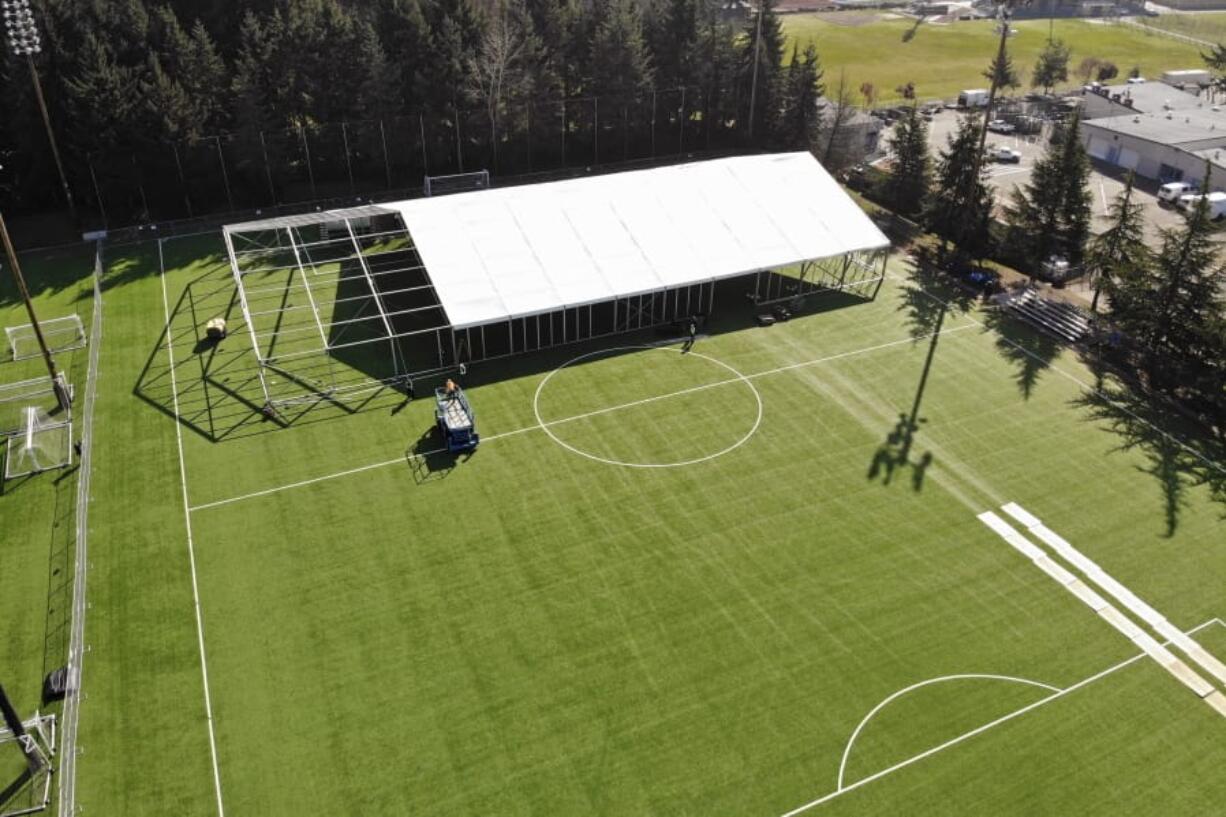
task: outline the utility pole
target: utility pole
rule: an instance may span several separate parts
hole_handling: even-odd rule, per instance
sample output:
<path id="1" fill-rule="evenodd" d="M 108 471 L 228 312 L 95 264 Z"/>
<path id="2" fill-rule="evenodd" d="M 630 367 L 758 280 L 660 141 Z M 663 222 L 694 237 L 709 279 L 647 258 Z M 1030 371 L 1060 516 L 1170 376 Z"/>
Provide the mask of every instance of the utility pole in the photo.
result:
<path id="1" fill-rule="evenodd" d="M 71 405 L 71 396 L 62 374 L 57 371 L 54 359 L 44 337 L 12 243 L 2 214 L 0 214 L 0 238 L 7 256 L 11 272 L 27 312 L 49 374 L 59 407 L 63 410 L 68 410 Z"/>
<path id="2" fill-rule="evenodd" d="M 748 137 L 751 141 L 753 137 L 756 103 L 756 95 L 760 60 L 762 24 L 765 4 L 769 0 L 758 0 L 758 12 L 756 26 L 754 57 L 754 62 L 751 85 L 751 95 L 749 111 L 748 132 Z"/>
<path id="3" fill-rule="evenodd" d="M 972 173 L 968 174 L 966 183 L 968 187 L 963 193 L 962 200 L 965 206 L 969 205 L 981 174 L 986 151 L 987 125 L 992 116 L 1001 78 L 999 71 L 995 69 L 990 76 L 991 81 L 988 100 L 980 130 L 978 149 L 973 159 Z M 1007 40 L 1010 29 L 1009 21 L 1010 16 L 1006 6 L 1002 4 L 998 16 L 1000 23 L 1000 39 L 997 53 L 993 66 L 998 69 L 1003 66 L 1007 53 Z M 956 243 L 960 250 L 963 245 L 967 230 L 976 228 L 969 220 L 962 220 Z"/>
<path id="4" fill-rule="evenodd" d="M 39 108 L 65 198 L 74 222 L 78 220 L 75 202 L 68 182 L 52 127 L 40 80 L 33 57 L 41 52 L 41 38 L 36 27 L 29 0 L 0 0 L 6 32 L 12 52 L 18 56 L 25 56 Z"/>

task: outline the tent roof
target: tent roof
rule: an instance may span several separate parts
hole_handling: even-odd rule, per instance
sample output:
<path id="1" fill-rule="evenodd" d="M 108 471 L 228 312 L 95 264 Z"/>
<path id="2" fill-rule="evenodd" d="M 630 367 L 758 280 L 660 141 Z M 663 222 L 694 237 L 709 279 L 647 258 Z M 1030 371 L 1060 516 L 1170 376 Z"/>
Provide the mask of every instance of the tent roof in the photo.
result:
<path id="1" fill-rule="evenodd" d="M 376 205 L 400 213 L 452 326 L 462 328 L 746 274 L 777 267 L 888 247 L 890 242 L 808 152 L 729 158 L 539 184 L 495 189 Z M 328 219 L 346 218 L 347 210 L 314 215 Z"/>

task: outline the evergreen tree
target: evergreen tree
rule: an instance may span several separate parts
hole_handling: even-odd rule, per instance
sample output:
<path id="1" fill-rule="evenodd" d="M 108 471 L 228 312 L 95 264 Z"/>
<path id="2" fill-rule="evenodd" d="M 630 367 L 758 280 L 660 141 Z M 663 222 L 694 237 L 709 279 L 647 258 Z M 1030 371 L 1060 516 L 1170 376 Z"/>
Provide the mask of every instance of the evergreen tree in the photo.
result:
<path id="1" fill-rule="evenodd" d="M 813 44 L 808 44 L 802 56 L 795 45 L 787 73 L 781 125 L 782 144 L 790 149 L 812 150 L 816 147 L 820 125 L 818 103 L 825 90 L 821 80 L 823 75 L 817 50 Z"/>
<path id="2" fill-rule="evenodd" d="M 1035 165 L 1025 186 L 1013 191 L 1011 204 L 1006 213 L 1006 222 L 1009 227 L 1009 246 L 1014 248 L 1028 270 L 1033 271 L 1054 255 L 1062 256 L 1074 265 L 1082 260 L 1089 229 L 1091 214 L 1088 186 L 1089 163 L 1080 140 L 1078 119 L 1075 114 L 1069 124 L 1054 137 L 1045 154 Z"/>
<path id="3" fill-rule="evenodd" d="M 1012 58 L 1005 49 L 994 56 L 987 70 L 983 72 L 984 78 L 995 84 L 998 90 L 1011 90 L 1020 87 L 1020 80 L 1013 64 Z"/>
<path id="4" fill-rule="evenodd" d="M 1152 295 L 1137 311 L 1144 324 L 1136 328 L 1147 349 L 1180 365 L 1209 362 L 1216 347 L 1212 340 L 1223 310 L 1222 300 L 1226 276 L 1220 263 L 1207 201 L 1202 197 L 1186 216 L 1183 228 L 1164 231 L 1161 247 L 1155 259 Z M 1207 184 L 1201 191 L 1207 193 Z"/>
<path id="5" fill-rule="evenodd" d="M 895 126 L 891 144 L 894 155 L 893 168 L 885 183 L 885 196 L 895 210 L 903 215 L 914 216 L 920 213 L 924 206 L 931 180 L 931 160 L 928 147 L 928 130 L 926 122 L 918 115 L 917 106 L 913 104 Z"/>
<path id="6" fill-rule="evenodd" d="M 979 159 L 982 126 L 975 117 L 963 117 L 957 131 L 949 137 L 947 147 L 940 152 L 936 166 L 935 183 L 926 214 L 929 227 L 945 240 L 955 240 L 962 252 L 973 257 L 980 256 L 990 245 L 990 221 L 993 204 L 993 195 L 986 183 L 987 173 Z"/>
<path id="7" fill-rule="evenodd" d="M 1064 44 L 1062 40 L 1057 39 L 1049 41 L 1037 59 L 1031 80 L 1031 88 L 1043 88 L 1045 94 L 1050 94 L 1053 87 L 1068 80 L 1069 74 L 1069 62 L 1071 54 L 1069 47 Z"/>
<path id="8" fill-rule="evenodd" d="M 613 100 L 624 99 L 650 87 L 654 78 L 654 71 L 646 42 L 641 12 L 634 0 L 608 0 L 601 20 L 594 33 L 591 45 L 590 65 L 593 94 Z"/>
<path id="9" fill-rule="evenodd" d="M 1127 290 L 1133 281 L 1146 275 L 1151 261 L 1151 254 L 1144 240 L 1144 205 L 1134 199 L 1133 175 L 1129 173 L 1125 188 L 1112 203 L 1107 214 L 1110 226 L 1102 233 L 1091 240 L 1086 253 L 1086 271 L 1095 289 L 1090 309 L 1096 313 L 1101 292 L 1106 291 L 1114 304 L 1117 300 L 1116 289 Z"/>
<path id="10" fill-rule="evenodd" d="M 781 22 L 775 10 L 776 0 L 760 0 L 758 14 L 752 16 L 746 23 L 744 40 L 741 44 L 740 104 L 747 129 L 761 143 L 770 143 L 777 130 L 781 108 L 782 76 L 781 68 L 785 41 Z"/>
<path id="11" fill-rule="evenodd" d="M 387 62 L 390 75 L 390 85 L 386 92 L 396 99 L 395 108 L 400 112 L 409 111 L 416 107 L 417 98 L 416 93 L 428 54 L 429 28 L 419 0 L 381 0 L 374 16 L 375 24 L 385 54 L 395 56 Z"/>
<path id="12" fill-rule="evenodd" d="M 655 9 L 648 21 L 649 40 L 659 83 L 666 87 L 684 86 L 693 83 L 695 76 L 695 62 L 698 57 L 699 29 L 699 5 L 702 0 L 664 0 L 650 7 Z"/>

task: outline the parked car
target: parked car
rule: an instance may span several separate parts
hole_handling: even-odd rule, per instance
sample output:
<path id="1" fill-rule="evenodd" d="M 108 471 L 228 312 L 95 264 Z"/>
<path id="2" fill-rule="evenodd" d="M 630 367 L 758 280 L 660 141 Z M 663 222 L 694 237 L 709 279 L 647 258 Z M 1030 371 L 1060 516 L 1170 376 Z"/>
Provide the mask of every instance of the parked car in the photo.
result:
<path id="1" fill-rule="evenodd" d="M 1190 211 L 1203 199 L 1207 200 L 1210 219 L 1216 221 L 1226 218 L 1226 192 L 1211 192 L 1206 195 L 1196 194 L 1182 196 L 1177 203 L 1181 210 Z"/>
<path id="2" fill-rule="evenodd" d="M 1013 148 L 1005 147 L 990 146 L 988 153 L 989 158 L 993 161 L 1001 163 L 1021 164 L 1022 154 Z"/>
<path id="3" fill-rule="evenodd" d="M 1157 193 L 1157 197 L 1160 204 L 1173 205 L 1177 205 L 1182 197 L 1189 195 L 1195 192 L 1195 188 L 1192 184 L 1185 182 L 1172 182 L 1161 185 Z"/>
<path id="4" fill-rule="evenodd" d="M 1016 130 L 1015 126 L 1004 120 L 1000 119 L 996 119 L 988 122 L 987 127 L 989 131 L 1001 134 L 1013 134 Z"/>

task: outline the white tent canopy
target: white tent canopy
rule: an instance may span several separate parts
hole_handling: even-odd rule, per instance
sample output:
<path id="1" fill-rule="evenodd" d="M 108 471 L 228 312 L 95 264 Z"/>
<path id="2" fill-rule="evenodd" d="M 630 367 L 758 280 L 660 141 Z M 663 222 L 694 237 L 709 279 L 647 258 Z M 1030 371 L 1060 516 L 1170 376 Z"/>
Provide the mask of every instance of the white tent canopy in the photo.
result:
<path id="1" fill-rule="evenodd" d="M 400 213 L 453 328 L 464 328 L 746 274 L 807 261 L 813 261 L 889 247 L 889 241 L 808 152 L 731 158 L 519 187 L 497 189 L 380 205 Z"/>

